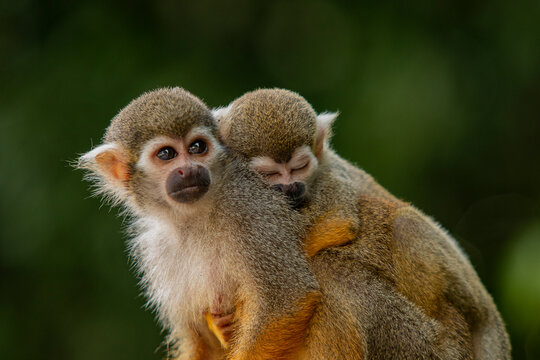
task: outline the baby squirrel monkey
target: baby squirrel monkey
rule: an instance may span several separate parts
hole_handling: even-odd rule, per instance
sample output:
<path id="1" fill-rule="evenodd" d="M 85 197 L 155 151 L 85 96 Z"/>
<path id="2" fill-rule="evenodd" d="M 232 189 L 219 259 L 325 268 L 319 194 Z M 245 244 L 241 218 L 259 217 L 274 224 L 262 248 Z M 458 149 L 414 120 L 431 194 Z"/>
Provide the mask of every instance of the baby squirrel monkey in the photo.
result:
<path id="1" fill-rule="evenodd" d="M 156 309 L 160 320 L 169 331 L 171 339 L 180 346 L 176 359 L 233 359 L 237 360 L 288 359 L 295 355 L 305 338 L 306 329 L 320 298 L 319 285 L 310 271 L 300 243 L 304 228 L 301 216 L 289 207 L 285 196 L 271 189 L 242 161 L 226 153 L 218 138 L 218 129 L 210 111 L 200 100 L 181 88 L 166 88 L 147 93 L 134 100 L 113 119 L 105 134 L 102 144 L 81 157 L 78 166 L 89 171 L 97 186 L 97 192 L 122 205 L 133 220 L 128 228 L 133 235 L 130 246 L 150 303 Z M 234 335 L 223 348 L 209 330 L 203 315 L 209 312 L 234 314 Z M 219 337 L 221 332 L 214 328 L 213 332 Z"/>
<path id="2" fill-rule="evenodd" d="M 491 297 L 485 289 L 468 260 L 454 240 L 428 217 L 413 207 L 396 199 L 364 172 L 339 157 L 329 146 L 331 126 L 337 114 L 316 114 L 309 103 L 298 94 L 282 89 L 261 89 L 243 95 L 226 108 L 214 110 L 214 114 L 220 122 L 220 135 L 230 149 L 248 159 L 252 167 L 274 188 L 285 193 L 293 206 L 311 223 L 311 230 L 304 242 L 306 253 L 311 259 L 311 267 L 322 287 L 324 304 L 328 295 L 328 284 L 334 285 L 334 291 L 341 291 L 347 277 L 357 279 L 347 283 L 362 287 L 366 284 L 359 285 L 358 273 L 376 279 L 404 298 L 408 304 L 402 306 L 402 313 L 393 320 L 402 321 L 406 315 L 418 310 L 436 324 L 439 342 L 434 351 L 436 358 L 510 359 L 510 343 L 501 318 Z M 387 349 L 380 349 L 381 342 L 369 331 L 364 333 L 368 353 L 391 354 Z M 391 302 L 390 290 L 380 296 L 388 296 L 388 301 L 373 301 L 372 312 L 384 314 L 374 322 L 387 322 L 390 315 L 380 310 Z M 314 317 L 311 334 L 307 341 L 307 348 L 316 348 L 317 328 L 318 311 Z M 332 278 L 331 272 L 337 272 L 341 262 L 351 261 L 344 279 Z M 401 337 L 394 346 L 402 346 L 411 339 Z"/>

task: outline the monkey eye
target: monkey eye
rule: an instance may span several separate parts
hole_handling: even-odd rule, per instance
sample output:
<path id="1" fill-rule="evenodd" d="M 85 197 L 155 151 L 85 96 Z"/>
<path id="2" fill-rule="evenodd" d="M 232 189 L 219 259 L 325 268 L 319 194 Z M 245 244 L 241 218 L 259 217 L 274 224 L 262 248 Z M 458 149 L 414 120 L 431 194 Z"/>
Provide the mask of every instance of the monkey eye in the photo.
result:
<path id="1" fill-rule="evenodd" d="M 188 149 L 188 153 L 193 154 L 202 154 L 206 153 L 207 149 L 207 143 L 202 140 L 197 140 L 195 141 L 189 145 Z"/>
<path id="2" fill-rule="evenodd" d="M 306 163 L 291 170 L 294 171 L 298 171 L 304 169 L 309 165 L 309 161 L 306 162 Z"/>
<path id="3" fill-rule="evenodd" d="M 168 146 L 166 147 L 164 147 L 159 150 L 156 155 L 159 159 L 166 161 L 170 160 L 176 157 L 177 155 L 177 153 L 172 147 Z"/>
<path id="4" fill-rule="evenodd" d="M 279 172 L 271 171 L 261 171 L 260 174 L 266 177 L 270 177 L 272 176 L 279 175 Z"/>

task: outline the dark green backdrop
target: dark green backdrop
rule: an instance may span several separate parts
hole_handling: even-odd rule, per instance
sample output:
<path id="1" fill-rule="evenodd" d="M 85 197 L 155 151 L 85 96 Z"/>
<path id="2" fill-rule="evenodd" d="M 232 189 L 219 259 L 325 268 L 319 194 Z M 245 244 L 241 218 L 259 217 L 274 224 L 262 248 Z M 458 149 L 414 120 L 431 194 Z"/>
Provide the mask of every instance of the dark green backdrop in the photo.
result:
<path id="1" fill-rule="evenodd" d="M 354 5 L 347 1 L 184 1 L 27 1 L 0 2 L 0 237 L 1 241 L 0 354 L 1 359 L 158 359 L 162 354 L 160 328 L 146 309 L 126 255 L 121 217 L 89 195 L 88 184 L 81 181 L 82 174 L 71 169 L 67 162 L 99 142 L 103 131 L 117 111 L 142 92 L 162 86 L 181 85 L 205 100 L 211 106 L 223 105 L 252 88 L 280 86 L 300 92 L 319 110 L 340 110 L 333 141 L 339 153 L 363 167 L 392 192 L 432 215 L 460 241 L 500 308 L 511 333 L 515 359 L 540 359 L 540 1 L 460 1 L 442 2 L 419 0 L 392 2 L 369 1 Z"/>

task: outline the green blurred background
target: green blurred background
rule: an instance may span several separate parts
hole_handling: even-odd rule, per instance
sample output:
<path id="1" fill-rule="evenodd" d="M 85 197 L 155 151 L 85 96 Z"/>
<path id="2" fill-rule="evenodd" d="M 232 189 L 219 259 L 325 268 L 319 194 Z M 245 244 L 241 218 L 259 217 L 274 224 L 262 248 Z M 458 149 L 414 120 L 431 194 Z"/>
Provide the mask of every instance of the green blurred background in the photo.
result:
<path id="1" fill-rule="evenodd" d="M 502 312 L 512 338 L 515 359 L 540 359 L 540 1 L 452 1 L 366 2 L 354 5 L 347 1 L 288 1 L 260 2 L 243 0 L 215 1 L 45 1 L 25 0 L 0 2 L 0 238 L 1 242 L 0 353 L 1 359 L 160 359 L 162 334 L 151 312 L 143 309 L 144 301 L 127 257 L 119 214 L 89 196 L 88 184 L 81 181 L 82 174 L 71 169 L 67 162 L 99 142 L 103 131 L 117 111 L 142 92 L 162 86 L 183 86 L 213 106 L 224 105 L 245 92 L 260 87 L 283 87 L 300 92 L 319 110 L 340 110 L 333 141 L 339 153 L 365 169 L 393 193 L 409 201 L 437 219 L 462 244 Z"/>

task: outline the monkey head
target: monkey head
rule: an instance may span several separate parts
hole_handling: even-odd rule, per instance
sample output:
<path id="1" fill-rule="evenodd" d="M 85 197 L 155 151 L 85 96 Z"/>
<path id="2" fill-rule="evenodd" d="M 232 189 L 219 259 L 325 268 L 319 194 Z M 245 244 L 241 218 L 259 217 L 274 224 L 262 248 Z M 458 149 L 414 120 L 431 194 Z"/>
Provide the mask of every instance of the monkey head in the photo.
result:
<path id="1" fill-rule="evenodd" d="M 202 200 L 211 189 L 213 169 L 220 164 L 220 156 L 223 152 L 223 147 L 219 144 L 217 126 L 210 111 L 199 99 L 181 88 L 167 88 L 146 93 L 134 100 L 113 119 L 104 137 L 104 143 L 83 156 L 79 160 L 79 167 L 89 169 L 94 177 L 99 181 L 98 191 L 112 197 L 115 201 L 122 202 L 135 212 L 142 212 L 178 209 L 185 211 L 194 203 Z"/>
<path id="2" fill-rule="evenodd" d="M 231 103 L 228 107 L 214 110 L 214 114 L 219 122 L 221 137 L 225 144 L 232 150 L 248 158 L 253 169 L 266 179 L 274 189 L 284 192 L 295 207 L 301 207 L 309 198 L 309 183 L 319 164 L 324 159 L 324 151 L 329 142 L 331 125 L 337 115 L 324 113 L 317 115 L 310 104 L 299 94 L 283 89 L 259 89 L 245 94 Z"/>

